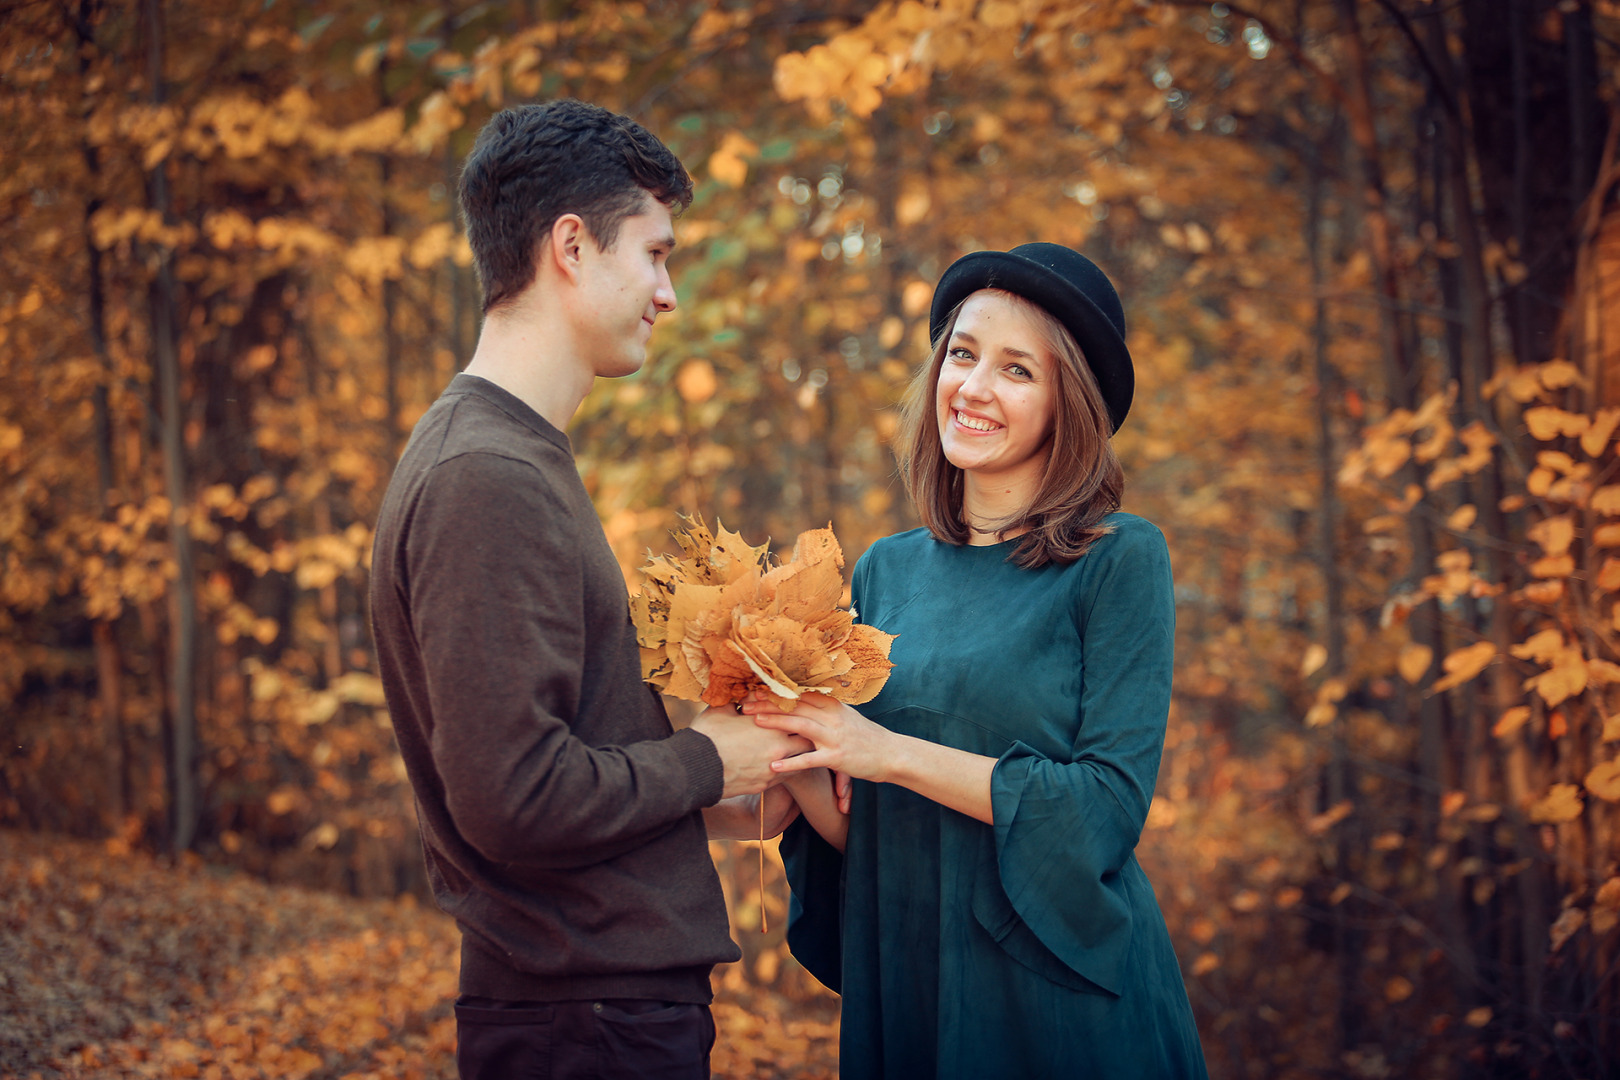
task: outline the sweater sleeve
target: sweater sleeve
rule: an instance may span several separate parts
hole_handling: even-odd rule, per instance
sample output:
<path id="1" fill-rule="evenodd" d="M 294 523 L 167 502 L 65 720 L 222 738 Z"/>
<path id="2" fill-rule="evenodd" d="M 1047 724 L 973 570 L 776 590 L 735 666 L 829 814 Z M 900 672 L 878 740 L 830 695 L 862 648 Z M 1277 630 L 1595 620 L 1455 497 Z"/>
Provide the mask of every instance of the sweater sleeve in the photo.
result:
<path id="1" fill-rule="evenodd" d="M 1174 602 L 1168 554 L 1161 534 L 1143 521 L 1103 541 L 1085 558 L 1097 559 L 1076 602 L 1082 640 L 1081 717 L 1069 761 L 1054 761 L 1019 741 L 1000 758 L 992 777 L 995 855 L 1000 885 L 1013 911 L 1038 941 L 1073 971 L 1115 994 L 1121 989 L 1131 938 L 1131 901 L 1121 875 L 1140 837 L 1156 782 L 1170 699 L 1174 634 Z"/>
<path id="2" fill-rule="evenodd" d="M 423 665 L 431 716 L 431 758 L 454 826 L 474 848 L 491 861 L 565 870 L 600 863 L 635 848 L 720 795 L 720 762 L 712 742 L 691 730 L 620 746 L 591 747 L 572 734 L 568 721 L 580 707 L 586 612 L 580 539 L 583 527 L 532 464 L 490 453 L 469 453 L 437 464 L 414 510 L 404 550 L 410 619 Z"/>

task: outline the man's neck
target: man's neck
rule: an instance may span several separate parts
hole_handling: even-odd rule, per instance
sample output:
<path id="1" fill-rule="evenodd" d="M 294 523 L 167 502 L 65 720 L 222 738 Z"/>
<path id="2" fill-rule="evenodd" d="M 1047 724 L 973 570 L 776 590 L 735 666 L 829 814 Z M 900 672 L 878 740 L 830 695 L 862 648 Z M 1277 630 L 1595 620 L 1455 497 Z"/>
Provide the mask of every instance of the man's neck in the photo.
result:
<path id="1" fill-rule="evenodd" d="M 560 431 L 565 431 L 581 402 L 594 384 L 594 373 L 576 347 L 566 322 L 538 310 L 496 313 L 486 319 L 473 356 L 464 372 L 490 381 L 518 397 Z"/>

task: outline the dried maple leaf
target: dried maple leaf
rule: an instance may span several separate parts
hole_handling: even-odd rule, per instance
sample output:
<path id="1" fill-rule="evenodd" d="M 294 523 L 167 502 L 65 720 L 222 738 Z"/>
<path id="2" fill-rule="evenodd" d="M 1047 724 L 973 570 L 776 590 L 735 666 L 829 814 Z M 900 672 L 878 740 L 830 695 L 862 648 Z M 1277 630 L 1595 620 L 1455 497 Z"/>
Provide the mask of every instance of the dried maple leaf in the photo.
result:
<path id="1" fill-rule="evenodd" d="M 766 546 L 755 547 L 718 524 L 712 534 L 700 518 L 683 518 L 686 527 L 675 535 L 683 557 L 652 556 L 644 570 L 647 585 L 631 600 L 631 613 L 642 654 L 644 678 L 665 693 L 715 706 L 739 702 L 756 688 L 764 688 L 778 706 L 787 708 L 805 692 L 819 691 L 851 704 L 868 702 L 882 687 L 891 667 L 888 656 L 892 636 L 855 623 L 853 613 L 838 608 L 843 592 L 843 552 L 830 528 L 801 533 L 787 562 L 765 570 Z"/>

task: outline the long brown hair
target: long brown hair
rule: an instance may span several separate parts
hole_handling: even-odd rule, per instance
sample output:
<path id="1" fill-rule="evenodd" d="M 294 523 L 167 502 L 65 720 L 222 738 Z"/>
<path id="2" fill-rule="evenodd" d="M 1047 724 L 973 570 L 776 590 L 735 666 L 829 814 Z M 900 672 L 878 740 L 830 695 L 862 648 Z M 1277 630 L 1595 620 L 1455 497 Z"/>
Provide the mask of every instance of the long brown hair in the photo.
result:
<path id="1" fill-rule="evenodd" d="M 1076 340 L 1056 318 L 1040 306 L 1003 290 L 990 290 L 1014 300 L 1033 316 L 1051 354 L 1057 359 L 1054 421 L 1050 452 L 1038 488 L 1028 504 L 1008 519 L 993 523 L 998 536 L 1026 529 L 1010 559 L 1022 568 L 1074 562 L 1112 528 L 1101 522 L 1119 507 L 1124 485 L 1123 470 L 1108 439 L 1113 427 L 1095 379 Z M 945 458 L 939 433 L 935 399 L 940 371 L 962 304 L 949 313 L 933 346 L 929 363 L 918 372 L 907 389 L 897 447 L 901 476 L 924 524 L 937 539 L 959 545 L 967 543 L 971 534 L 963 509 L 964 473 Z"/>

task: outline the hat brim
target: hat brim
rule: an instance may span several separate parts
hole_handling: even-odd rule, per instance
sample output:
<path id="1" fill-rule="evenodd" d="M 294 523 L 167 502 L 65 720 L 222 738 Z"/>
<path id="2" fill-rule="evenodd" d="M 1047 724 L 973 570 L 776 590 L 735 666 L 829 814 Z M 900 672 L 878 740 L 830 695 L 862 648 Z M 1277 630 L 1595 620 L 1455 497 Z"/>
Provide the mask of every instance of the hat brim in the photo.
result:
<path id="1" fill-rule="evenodd" d="M 1115 432 L 1119 429 L 1128 413 L 1134 393 L 1134 367 L 1123 337 L 1101 309 L 1075 285 L 1042 264 L 1011 252 L 979 251 L 964 256 L 949 267 L 935 289 L 930 316 L 930 338 L 936 340 L 951 312 L 971 294 L 982 289 L 999 289 L 1029 300 L 1053 315 L 1072 334 L 1096 380 Z"/>

